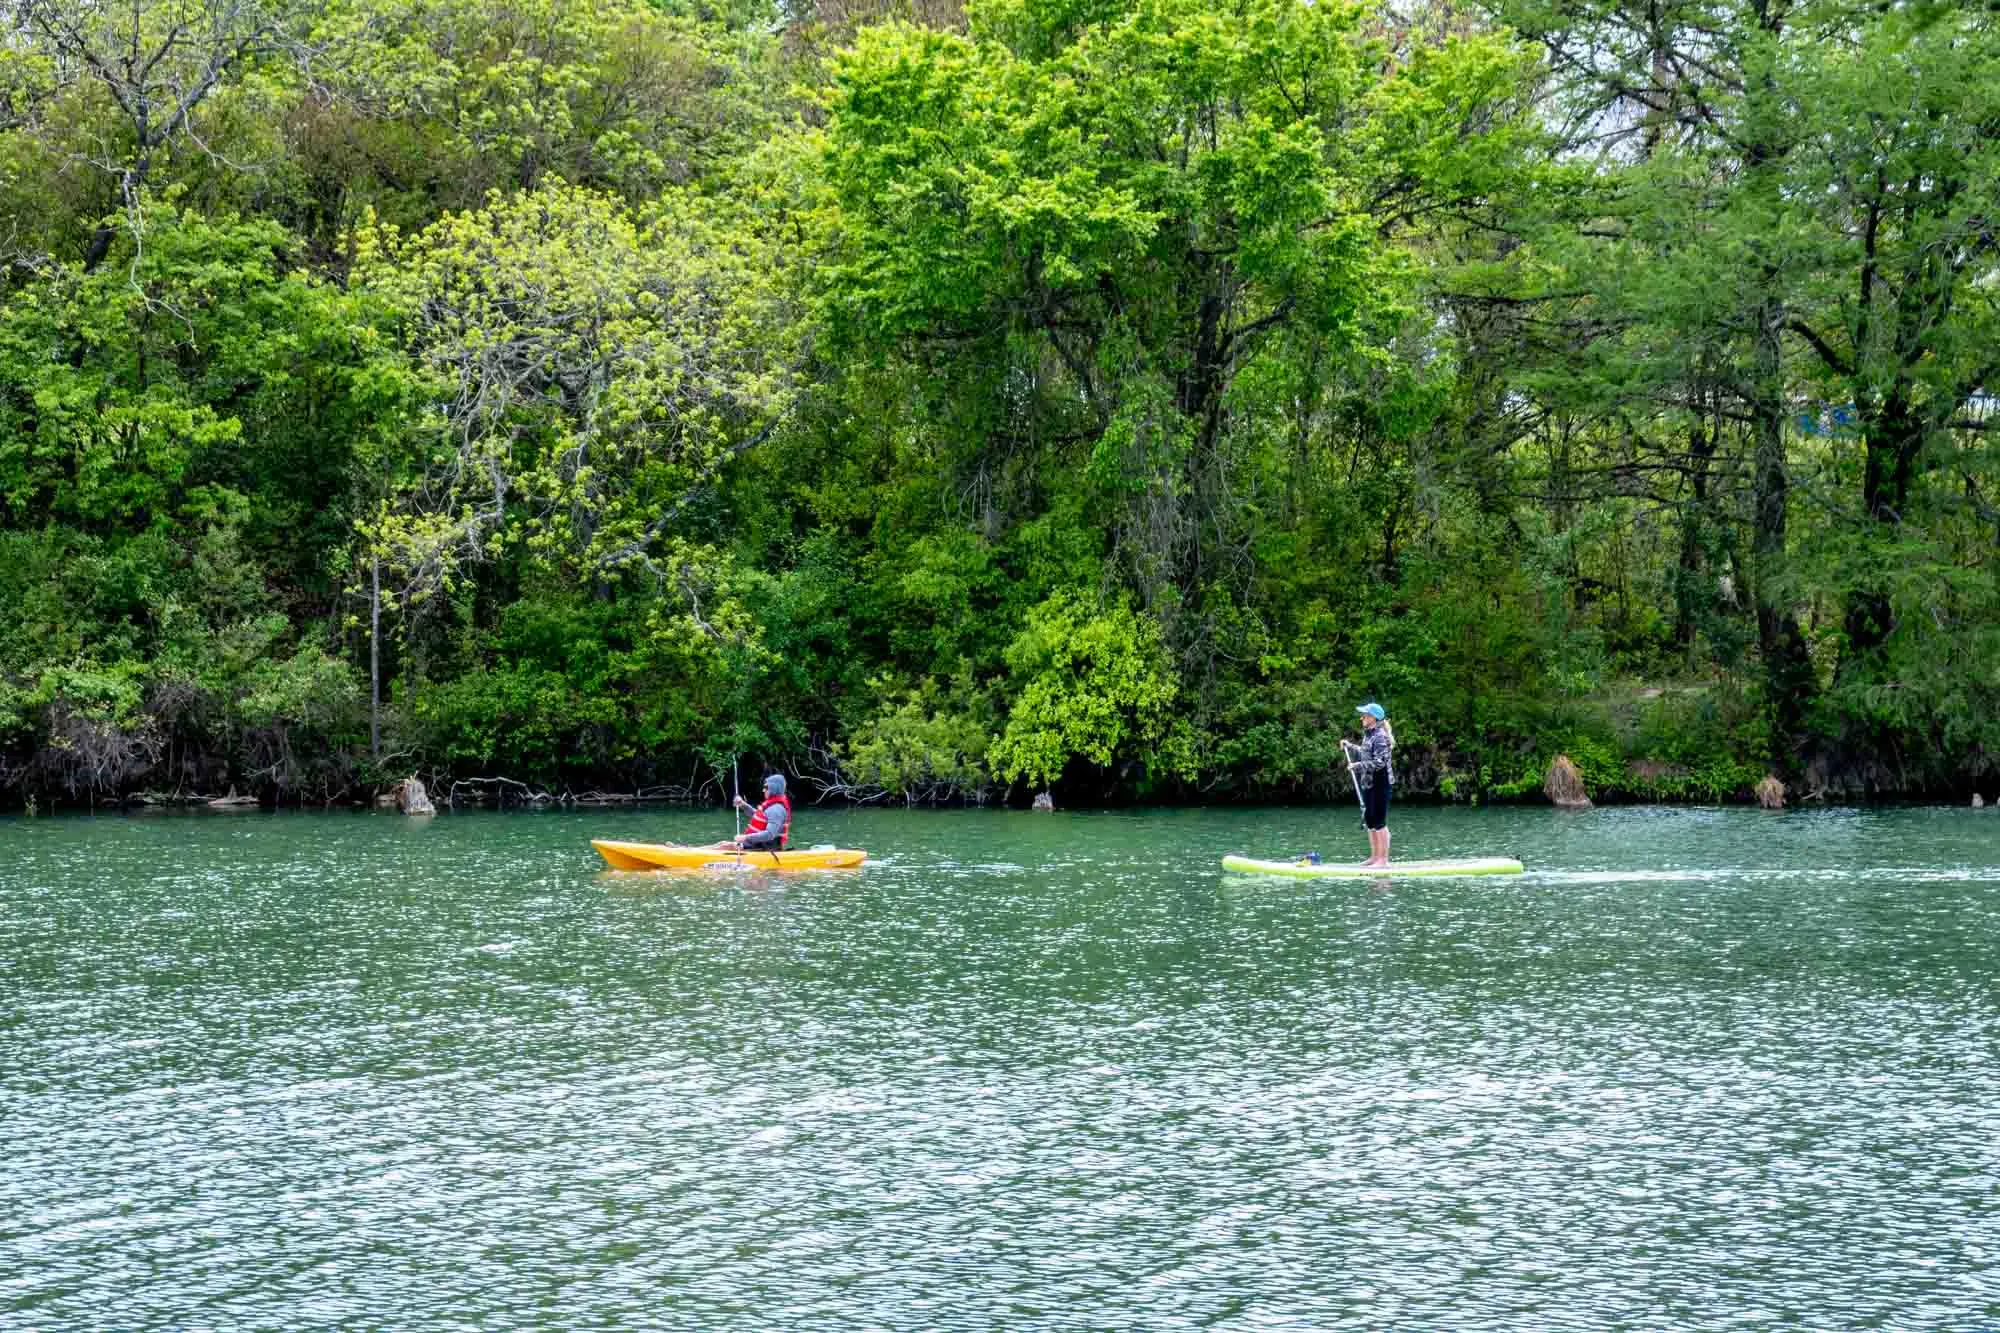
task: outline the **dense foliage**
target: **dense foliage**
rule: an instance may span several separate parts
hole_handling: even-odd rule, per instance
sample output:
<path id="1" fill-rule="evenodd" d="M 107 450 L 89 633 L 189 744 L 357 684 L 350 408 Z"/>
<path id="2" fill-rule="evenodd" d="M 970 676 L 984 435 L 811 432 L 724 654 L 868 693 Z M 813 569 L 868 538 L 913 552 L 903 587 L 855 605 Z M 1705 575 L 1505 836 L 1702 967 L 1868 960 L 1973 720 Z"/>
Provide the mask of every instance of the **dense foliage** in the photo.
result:
<path id="1" fill-rule="evenodd" d="M 987 0 L 880 11 L 644 0 L 11 0 L 0 77 L 0 788 L 19 801 L 237 789 L 284 801 L 356 798 L 397 774 L 711 795 L 735 765 L 784 767 L 810 797 L 1341 798 L 1340 738 L 1368 697 L 1396 718 L 1403 785 L 1461 800 L 1527 795 L 1565 752 L 1600 796 L 1729 799 L 1775 771 L 1799 794 L 1942 793 L 1980 785 L 2000 745 L 2000 12 L 1990 6 L 1814 0 L 1502 0 L 1480 9 L 1298 0 Z"/>

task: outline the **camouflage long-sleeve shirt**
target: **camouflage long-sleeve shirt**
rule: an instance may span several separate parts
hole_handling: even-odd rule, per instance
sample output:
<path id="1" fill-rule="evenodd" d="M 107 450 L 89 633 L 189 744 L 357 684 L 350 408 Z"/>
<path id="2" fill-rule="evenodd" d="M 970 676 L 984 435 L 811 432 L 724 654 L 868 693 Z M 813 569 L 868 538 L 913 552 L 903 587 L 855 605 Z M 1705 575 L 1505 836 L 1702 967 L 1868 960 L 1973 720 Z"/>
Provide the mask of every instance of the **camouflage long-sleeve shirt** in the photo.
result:
<path id="1" fill-rule="evenodd" d="M 1362 743 L 1360 756 L 1355 765 L 1355 772 L 1361 777 L 1371 777 L 1378 772 L 1386 774 L 1390 783 L 1394 781 L 1392 758 L 1393 743 L 1387 726 L 1379 724 L 1369 729 Z"/>

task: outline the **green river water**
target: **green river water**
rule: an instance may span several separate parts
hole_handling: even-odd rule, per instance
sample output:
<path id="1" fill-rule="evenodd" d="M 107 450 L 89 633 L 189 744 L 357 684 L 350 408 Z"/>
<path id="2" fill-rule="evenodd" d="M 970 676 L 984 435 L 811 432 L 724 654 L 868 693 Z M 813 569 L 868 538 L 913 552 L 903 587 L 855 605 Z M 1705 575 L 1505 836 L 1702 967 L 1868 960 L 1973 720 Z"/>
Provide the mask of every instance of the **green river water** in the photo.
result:
<path id="1" fill-rule="evenodd" d="M 586 839 L 689 840 L 728 832 L 726 812 L 58 817 L 0 823 L 0 1329 L 359 1329 L 2000 1329 L 2000 812 L 1960 810 L 1398 809 L 1398 855 L 1516 854 L 1525 877 L 1379 883 L 1224 878 L 1224 852 L 1366 854 L 1352 809 L 1132 813 L 802 812 L 803 840 L 867 848 L 862 871 L 742 878 L 604 873 Z"/>

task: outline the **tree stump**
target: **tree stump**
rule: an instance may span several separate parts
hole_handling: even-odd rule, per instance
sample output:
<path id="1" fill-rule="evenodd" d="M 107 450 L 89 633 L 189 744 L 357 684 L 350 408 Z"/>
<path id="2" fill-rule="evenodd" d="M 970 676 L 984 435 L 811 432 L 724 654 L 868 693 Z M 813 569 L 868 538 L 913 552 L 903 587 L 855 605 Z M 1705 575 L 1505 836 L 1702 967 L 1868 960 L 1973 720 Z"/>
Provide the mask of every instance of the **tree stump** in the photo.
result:
<path id="1" fill-rule="evenodd" d="M 1976 809 L 1981 808 L 1986 804 L 1981 794 L 1976 792 L 1972 795 L 1971 802 L 1971 807 Z"/>
<path id="2" fill-rule="evenodd" d="M 1044 792 L 1037 794 L 1032 803 L 1032 809 L 1037 812 L 1053 812 L 1055 808 L 1051 792 L 1045 790 Z"/>
<path id="3" fill-rule="evenodd" d="M 1765 809 L 1782 809 L 1784 805 L 1785 786 L 1775 775 L 1768 775 L 1757 783 L 1754 790 L 1758 804 Z"/>
<path id="4" fill-rule="evenodd" d="M 1587 794 L 1580 769 L 1567 755 L 1558 755 L 1549 767 L 1543 784 L 1545 795 L 1557 806 L 1570 809 L 1589 808 L 1592 804 Z"/>
<path id="5" fill-rule="evenodd" d="M 434 815 L 436 811 L 422 783 L 413 775 L 397 785 L 398 806 L 404 814 L 413 816 Z"/>

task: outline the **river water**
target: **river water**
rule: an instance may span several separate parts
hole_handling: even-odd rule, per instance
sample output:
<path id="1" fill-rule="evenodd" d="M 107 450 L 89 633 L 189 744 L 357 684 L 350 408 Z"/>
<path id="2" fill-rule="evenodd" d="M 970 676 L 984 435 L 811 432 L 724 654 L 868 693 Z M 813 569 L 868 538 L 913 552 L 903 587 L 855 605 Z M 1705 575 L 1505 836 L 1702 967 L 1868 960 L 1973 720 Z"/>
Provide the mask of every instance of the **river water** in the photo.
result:
<path id="1" fill-rule="evenodd" d="M 870 850 L 861 871 L 741 878 L 603 873 L 586 839 L 689 840 L 729 831 L 717 812 L 49 818 L 0 822 L 0 1328 L 41 1330 L 336 1329 L 1996 1329 L 2000 1313 L 2000 811 L 1398 809 L 1399 855 L 1516 854 L 1527 876 L 1380 884 L 1223 878 L 1222 853 L 1366 855 L 1351 809 L 1107 813 L 802 812 L 802 838 Z"/>

